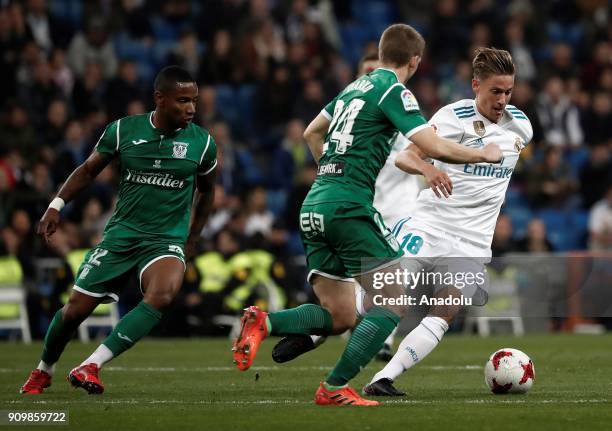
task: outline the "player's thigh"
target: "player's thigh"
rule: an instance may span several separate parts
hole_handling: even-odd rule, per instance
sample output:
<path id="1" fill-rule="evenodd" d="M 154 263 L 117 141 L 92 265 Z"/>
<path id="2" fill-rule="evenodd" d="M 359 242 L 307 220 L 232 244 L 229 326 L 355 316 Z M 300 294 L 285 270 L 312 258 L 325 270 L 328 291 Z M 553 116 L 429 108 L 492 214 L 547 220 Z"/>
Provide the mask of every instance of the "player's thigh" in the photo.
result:
<path id="1" fill-rule="evenodd" d="M 138 270 L 140 286 L 146 301 L 156 302 L 161 306 L 168 306 L 182 285 L 185 268 L 184 254 L 181 246 L 173 244 L 165 244 L 156 244 L 144 245 L 141 250 L 138 257 Z"/>
<path id="2" fill-rule="evenodd" d="M 333 332 L 337 334 L 342 332 L 355 326 L 357 317 L 356 309 L 355 290 L 355 282 L 351 279 L 342 280 L 329 278 L 321 275 L 315 274 L 311 280 L 314 292 L 319 300 L 322 307 L 326 308 L 332 316 L 333 322 Z"/>
<path id="3" fill-rule="evenodd" d="M 119 300 L 119 296 L 126 284 L 130 272 L 136 265 L 133 253 L 121 253 L 110 251 L 103 242 L 86 254 L 76 274 L 73 290 L 85 295 L 98 299 L 101 303 L 115 302 Z"/>

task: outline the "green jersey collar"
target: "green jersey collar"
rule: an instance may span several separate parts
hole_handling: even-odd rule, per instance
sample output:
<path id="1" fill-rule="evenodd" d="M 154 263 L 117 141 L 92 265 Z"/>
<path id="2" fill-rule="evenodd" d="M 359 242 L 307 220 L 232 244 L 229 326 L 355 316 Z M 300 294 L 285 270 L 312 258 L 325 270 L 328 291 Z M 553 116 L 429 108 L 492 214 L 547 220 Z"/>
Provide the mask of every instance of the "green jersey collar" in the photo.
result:
<path id="1" fill-rule="evenodd" d="M 393 71 L 393 70 L 381 67 L 380 67 L 375 70 L 381 70 L 386 71 L 392 73 L 395 77 L 398 83 L 400 83 L 399 79 L 395 71 Z"/>

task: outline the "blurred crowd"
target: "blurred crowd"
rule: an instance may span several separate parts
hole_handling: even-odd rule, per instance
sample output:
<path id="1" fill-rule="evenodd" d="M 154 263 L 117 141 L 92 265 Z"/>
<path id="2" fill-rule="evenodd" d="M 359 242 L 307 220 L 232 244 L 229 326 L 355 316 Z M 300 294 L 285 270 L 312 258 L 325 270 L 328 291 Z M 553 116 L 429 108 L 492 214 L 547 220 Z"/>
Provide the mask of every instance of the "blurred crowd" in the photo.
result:
<path id="1" fill-rule="evenodd" d="M 95 0 L 0 0 L 0 254 L 18 257 L 28 277 L 37 278 L 37 258 L 68 256 L 71 251 L 90 247 L 97 242 L 114 206 L 118 179 L 115 165 L 101 173 L 91 188 L 63 210 L 64 222 L 49 247 L 34 235 L 35 226 L 59 185 L 90 153 L 105 125 L 116 118 L 152 110 L 152 79 L 163 65 L 178 64 L 190 71 L 200 86 L 196 123 L 211 130 L 219 149 L 219 173 L 213 214 L 203 233 L 201 256 L 214 254 L 226 266 L 215 292 L 225 292 L 231 280 L 245 281 L 256 267 L 269 274 L 289 302 L 304 301 L 309 290 L 304 287 L 304 261 L 297 228 L 298 208 L 317 172 L 302 137 L 305 126 L 337 92 L 354 79 L 359 58 L 376 51 L 376 41 L 387 24 L 405 21 L 423 33 L 428 47 L 419 71 L 407 86 L 416 94 L 426 118 L 446 103 L 473 96 L 471 88 L 471 53 L 478 46 L 494 46 L 511 51 L 518 69 L 511 103 L 526 113 L 534 127 L 534 140 L 525 150 L 512 181 L 494 241 L 494 251 L 561 251 L 583 249 L 612 250 L 612 28 L 608 0 L 439 0 L 435 1 L 327 0 Z M 194 294 L 183 303 L 197 308 L 210 282 L 194 263 Z M 236 265 L 229 260 L 246 249 L 267 252 L 267 264 L 253 257 L 249 264 Z M 237 302 L 249 297 L 254 289 L 246 290 Z"/>

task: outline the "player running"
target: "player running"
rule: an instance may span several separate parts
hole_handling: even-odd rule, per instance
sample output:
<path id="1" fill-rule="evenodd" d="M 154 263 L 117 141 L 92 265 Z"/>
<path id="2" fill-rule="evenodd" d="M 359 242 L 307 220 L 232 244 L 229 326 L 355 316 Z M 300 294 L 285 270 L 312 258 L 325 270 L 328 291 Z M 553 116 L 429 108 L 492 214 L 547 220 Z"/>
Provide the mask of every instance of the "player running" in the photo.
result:
<path id="1" fill-rule="evenodd" d="M 88 159 L 73 171 L 49 206 L 38 225 L 38 232 L 48 242 L 58 226 L 62 207 L 90 185 L 98 174 L 113 160 L 119 159 L 121 174 L 118 204 L 105 229 L 103 240 L 86 255 L 76 275 L 74 287 L 67 304 L 55 314 L 45 337 L 41 361 L 21 389 L 21 393 L 38 394 L 50 386 L 56 363 L 81 322 L 87 318 L 100 303 L 117 301 L 129 273 L 137 269 L 144 298 L 138 305 L 123 317 L 102 344 L 86 359 L 69 373 L 68 379 L 73 386 L 82 388 L 91 394 L 103 393 L 104 387 L 98 372 L 104 364 L 133 346 L 159 323 L 163 311 L 171 302 L 182 285 L 186 259 L 193 255 L 197 240 L 209 214 L 213 199 L 216 164 L 216 145 L 209 133 L 193 123 L 199 87 L 186 70 L 171 65 L 159 72 L 154 83 L 155 112 L 127 117 L 109 123 Z"/>
<path id="2" fill-rule="evenodd" d="M 484 272 L 484 265 L 491 257 L 491 244 L 496 222 L 509 183 L 521 150 L 531 141 L 533 134 L 531 123 L 524 113 L 509 103 L 514 83 L 515 67 L 509 51 L 490 48 L 480 48 L 476 52 L 473 62 L 473 76 L 472 85 L 476 99 L 466 99 L 443 107 L 429 120 L 439 135 L 467 146 L 481 146 L 493 141 L 500 144 L 504 157 L 500 164 L 452 164 L 435 161 L 435 166 L 447 174 L 453 184 L 452 195 L 444 199 L 437 199 L 432 190 L 424 190 L 419 196 L 411 217 L 404 218 L 395 225 L 394 234 L 403 245 L 407 255 L 417 256 L 413 272 L 423 268 L 433 271 L 456 270 L 475 274 Z M 440 342 L 453 319 L 462 307 L 458 306 L 434 306 L 420 324 L 405 337 L 391 361 L 372 380 L 363 390 L 367 395 L 405 395 L 393 387 L 393 381 L 405 371 L 424 359 Z M 411 146 L 395 160 L 402 169 L 417 174 L 423 173 L 430 166 L 421 159 L 425 156 L 416 146 Z M 476 293 L 476 286 L 464 286 L 460 289 L 441 290 L 436 296 L 470 296 Z"/>
<path id="3" fill-rule="evenodd" d="M 496 144 L 477 149 L 460 145 L 436 135 L 421 115 L 416 99 L 403 84 L 417 71 L 424 48 L 424 40 L 418 32 L 408 25 L 396 24 L 386 29 L 380 40 L 379 51 L 381 67 L 349 84 L 306 128 L 305 138 L 319 165 L 317 178 L 303 204 L 300 215 L 301 236 L 306 250 L 310 281 L 321 305 L 305 304 L 296 308 L 267 314 L 256 307 L 249 307 L 243 316 L 241 332 L 233 347 L 235 361 L 239 369 L 246 370 L 250 367 L 262 340 L 268 335 L 311 334 L 325 335 L 342 333 L 356 324 L 353 276 L 370 293 L 372 272 L 394 272 L 403 253 L 393 236 L 372 204 L 375 180 L 387 157 L 396 134 L 402 133 L 426 153 L 438 158 L 457 163 L 498 162 L 502 154 Z M 321 405 L 378 405 L 376 401 L 364 400 L 347 383 L 373 358 L 405 312 L 405 307 L 386 304 L 372 307 L 355 328 L 339 361 L 315 394 L 315 403 Z M 404 290 L 403 284 L 391 284 L 376 292 L 388 298 L 399 296 Z M 376 257 L 376 261 L 361 265 L 364 257 Z"/>

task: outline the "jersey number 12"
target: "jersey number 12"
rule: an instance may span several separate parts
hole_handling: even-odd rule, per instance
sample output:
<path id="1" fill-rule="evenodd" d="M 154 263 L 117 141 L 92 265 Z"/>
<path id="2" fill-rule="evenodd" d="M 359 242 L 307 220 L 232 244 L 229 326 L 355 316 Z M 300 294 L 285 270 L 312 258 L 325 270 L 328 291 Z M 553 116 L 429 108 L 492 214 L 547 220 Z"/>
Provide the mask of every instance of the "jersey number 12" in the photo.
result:
<path id="1" fill-rule="evenodd" d="M 366 102 L 360 99 L 353 99 L 345 108 L 345 103 L 341 100 L 337 100 L 335 105 L 333 118 L 329 128 L 331 132 L 329 141 L 335 144 L 335 152 L 338 154 L 344 154 L 348 148 L 352 143 L 354 136 L 351 134 L 355 119 Z M 324 148 L 324 152 L 327 151 L 328 144 L 326 141 Z"/>

